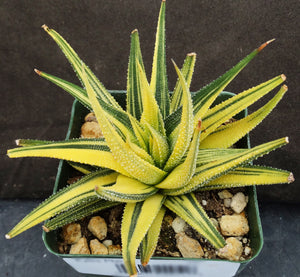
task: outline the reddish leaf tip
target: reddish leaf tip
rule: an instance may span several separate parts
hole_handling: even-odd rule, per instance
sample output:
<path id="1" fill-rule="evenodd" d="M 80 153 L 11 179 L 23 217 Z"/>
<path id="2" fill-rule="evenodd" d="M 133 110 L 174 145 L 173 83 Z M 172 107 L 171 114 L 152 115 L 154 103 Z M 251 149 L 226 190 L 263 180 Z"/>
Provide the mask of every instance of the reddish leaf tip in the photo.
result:
<path id="1" fill-rule="evenodd" d="M 34 69 L 35 73 L 38 73 L 36 74 L 41 75 L 43 73 L 37 69 Z"/>
<path id="2" fill-rule="evenodd" d="M 50 231 L 47 227 L 43 225 L 42 228 L 44 231 L 48 233 Z"/>
<path id="3" fill-rule="evenodd" d="M 196 127 L 199 131 L 201 129 L 202 121 L 203 120 L 199 119 Z"/>
<path id="4" fill-rule="evenodd" d="M 267 45 L 274 41 L 276 39 L 272 39 L 262 44 L 258 49 L 259 52 L 264 49 Z"/>

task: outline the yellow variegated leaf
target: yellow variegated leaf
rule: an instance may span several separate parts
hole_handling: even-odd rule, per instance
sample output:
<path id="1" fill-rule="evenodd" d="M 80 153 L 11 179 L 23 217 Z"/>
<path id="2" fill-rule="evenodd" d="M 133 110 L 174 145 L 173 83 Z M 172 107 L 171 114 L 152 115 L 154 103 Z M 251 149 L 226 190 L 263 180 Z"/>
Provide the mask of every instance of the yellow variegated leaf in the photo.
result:
<path id="1" fill-rule="evenodd" d="M 174 212 L 184 220 L 192 227 L 208 240 L 215 248 L 219 249 L 225 245 L 225 241 L 209 218 L 204 210 L 198 202 L 193 192 L 188 194 L 179 196 L 168 196 L 164 204 L 167 208 Z"/>
<path id="2" fill-rule="evenodd" d="M 107 200 L 112 201 L 131 203 L 142 201 L 154 194 L 159 190 L 153 186 L 149 186 L 142 183 L 136 180 L 120 174 L 117 178 L 116 183 L 111 186 L 100 187 L 96 187 L 95 191 L 96 191 L 97 195 Z"/>
<path id="3" fill-rule="evenodd" d="M 223 123 L 244 109 L 252 104 L 266 94 L 285 81 L 286 77 L 284 75 L 280 75 L 270 80 L 250 89 L 236 95 L 230 98 L 216 106 L 208 110 L 203 119 L 203 130 L 206 131 L 202 133 L 201 140 L 203 140 L 212 132 Z"/>
<path id="4" fill-rule="evenodd" d="M 61 190 L 55 194 L 51 196 L 18 223 L 6 236 L 7 238 L 11 238 L 28 229 L 42 222 L 59 213 L 68 209 L 83 200 L 94 195 L 94 189 L 96 185 L 100 187 L 101 186 L 113 184 L 116 180 L 118 173 L 107 170 L 106 171 L 96 172 L 90 174 L 84 177 L 77 182 Z"/>
<path id="5" fill-rule="evenodd" d="M 147 133 L 139 123 L 136 119 L 130 116 L 129 119 L 130 119 L 133 130 L 133 131 L 138 142 L 141 148 L 142 147 L 146 152 L 148 149 L 147 145 L 148 145 Z"/>
<path id="6" fill-rule="evenodd" d="M 163 189 L 175 189 L 183 187 L 189 182 L 193 175 L 195 171 L 197 160 L 199 140 L 200 134 L 201 122 L 200 120 L 194 132 L 193 138 L 189 148 L 187 156 L 182 164 L 181 164 L 172 170 L 162 182 L 155 186 L 158 188 Z"/>
<path id="7" fill-rule="evenodd" d="M 185 60 L 182 68 L 181 71 L 186 81 L 188 87 L 190 87 L 194 70 L 195 63 L 196 59 L 196 53 L 192 53 L 188 54 Z M 174 89 L 171 101 L 170 109 L 171 107 L 171 113 L 173 112 L 182 106 L 182 88 L 180 80 L 177 80 L 177 82 Z"/>
<path id="8" fill-rule="evenodd" d="M 216 131 L 212 133 L 205 139 L 200 143 L 200 149 L 207 148 L 227 148 L 231 146 L 241 138 L 244 136 L 259 124 L 273 109 L 282 98 L 287 90 L 287 86 L 284 85 L 274 97 L 264 106 L 255 112 L 248 116 L 235 122 L 220 126 Z"/>
<path id="9" fill-rule="evenodd" d="M 107 118 L 101 106 L 97 100 L 96 96 L 88 81 L 83 74 L 83 80 L 85 84 L 89 97 L 91 103 L 99 124 L 105 138 L 107 144 L 112 152 L 112 154 L 116 160 L 130 175 L 132 177 L 146 184 L 155 184 L 159 182 L 167 173 L 139 157 L 120 136 L 113 126 Z"/>
<path id="10" fill-rule="evenodd" d="M 155 163 L 152 157 L 145 150 L 129 140 L 127 140 L 127 143 L 132 150 L 140 157 L 144 160 L 154 165 Z"/>
<path id="11" fill-rule="evenodd" d="M 141 90 L 139 76 L 138 72 L 139 70 L 137 63 L 138 62 L 141 66 L 144 72 L 144 67 L 142 57 L 140 46 L 138 31 L 135 29 L 131 34 L 131 39 L 130 52 L 128 68 L 127 83 L 127 111 L 132 115 L 138 120 L 140 120 L 141 115 L 143 111 L 143 108 Z"/>
<path id="12" fill-rule="evenodd" d="M 143 105 L 143 112 L 141 118 L 141 123 L 144 124 L 149 124 L 160 133 L 165 136 L 165 132 L 163 119 L 158 105 L 148 83 L 145 73 L 140 65 L 138 63 L 139 67 L 139 74 L 140 85 L 142 93 Z"/>
<path id="13" fill-rule="evenodd" d="M 160 211 L 159 212 L 155 218 L 143 240 L 141 244 L 141 262 L 143 266 L 147 265 L 154 252 L 156 248 L 161 228 L 162 222 L 166 209 L 165 207 L 161 207 Z"/>
<path id="14" fill-rule="evenodd" d="M 44 142 L 44 144 L 29 146 L 7 150 L 9 151 L 7 153 L 10 158 L 29 157 L 44 157 L 60 159 L 86 164 L 112 169 L 123 174 L 128 175 L 126 171 L 114 158 L 107 145 L 105 141 L 96 139 L 73 139 L 68 141 L 54 142 Z"/>
<path id="15" fill-rule="evenodd" d="M 157 131 L 149 124 L 147 124 L 147 126 L 151 134 L 151 139 L 152 137 L 151 144 L 151 148 L 149 147 L 150 152 L 155 161 L 159 168 L 161 168 L 164 166 L 165 162 L 169 155 L 169 147 L 167 139 L 163 136 Z"/>
<path id="16" fill-rule="evenodd" d="M 163 193 L 169 195 L 178 195 L 187 193 L 195 190 L 198 188 L 203 186 L 211 180 L 224 174 L 229 170 L 231 170 L 238 166 L 242 164 L 248 163 L 257 158 L 267 153 L 288 143 L 288 138 L 282 138 L 277 140 L 262 144 L 258 146 L 251 149 L 246 149 L 240 153 L 228 156 L 224 159 L 219 160 L 210 162 L 203 165 L 198 166 L 194 175 L 189 184 L 184 187 L 180 189 L 176 189 L 164 190 Z"/>
<path id="17" fill-rule="evenodd" d="M 175 145 L 171 150 L 171 154 L 167 161 L 167 162 L 164 168 L 165 171 L 169 171 L 179 164 L 179 163 L 189 146 L 190 142 L 193 132 L 193 109 L 191 97 L 190 93 L 183 75 L 176 65 L 177 64 L 173 63 L 175 68 L 181 84 L 183 91 L 182 102 L 183 106 L 182 110 L 181 121 L 178 127 L 178 134 L 174 140 L 175 142 L 171 141 L 171 145 Z"/>
<path id="18" fill-rule="evenodd" d="M 83 73 L 82 68 L 84 68 L 86 73 L 86 77 L 89 81 L 91 85 L 96 92 L 96 94 L 102 98 L 105 102 L 117 108 L 120 108 L 120 106 L 117 102 L 112 96 L 105 88 L 103 85 L 86 65 L 82 61 L 74 50 L 63 37 L 54 30 L 49 28 L 45 25 L 42 25 L 43 29 L 50 35 L 61 49 L 71 64 L 78 77 L 80 81 L 83 81 Z"/>
<path id="19" fill-rule="evenodd" d="M 284 183 L 290 183 L 294 181 L 293 173 L 279 169 L 269 167 L 257 166 L 242 166 L 244 167 L 239 167 L 218 178 L 215 179 L 208 183 L 203 187 L 198 190 L 222 189 L 226 188 L 257 185 L 266 185 Z"/>
<path id="20" fill-rule="evenodd" d="M 122 254 L 125 266 L 130 276 L 135 276 L 137 273 L 135 265 L 135 258 L 137 250 L 140 244 L 161 208 L 164 202 L 165 197 L 159 194 L 155 194 L 142 202 L 132 203 L 127 203 L 125 207 L 122 222 L 121 232 L 122 246 Z"/>
<path id="21" fill-rule="evenodd" d="M 157 28 L 155 46 L 153 60 L 151 79 L 150 86 L 153 93 L 160 109 L 163 118 L 169 115 L 170 103 L 167 77 L 166 66 L 165 40 L 165 9 L 166 5 L 165 0 L 163 0 L 161 4 Z"/>

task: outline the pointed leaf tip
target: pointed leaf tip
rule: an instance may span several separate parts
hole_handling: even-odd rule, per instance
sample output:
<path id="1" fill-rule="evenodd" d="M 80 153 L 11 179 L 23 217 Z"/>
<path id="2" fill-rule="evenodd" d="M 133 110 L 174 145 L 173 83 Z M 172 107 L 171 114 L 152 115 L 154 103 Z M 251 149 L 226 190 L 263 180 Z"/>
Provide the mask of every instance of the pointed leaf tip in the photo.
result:
<path id="1" fill-rule="evenodd" d="M 289 184 L 295 181 L 295 179 L 293 174 L 292 171 L 288 177 L 288 184 Z"/>
<path id="2" fill-rule="evenodd" d="M 42 228 L 46 233 L 50 232 L 50 231 L 47 227 L 43 225 Z"/>
<path id="3" fill-rule="evenodd" d="M 50 30 L 49 29 L 49 27 L 45 24 L 44 24 L 40 27 L 42 28 L 46 31 Z"/>
<path id="4" fill-rule="evenodd" d="M 36 74 L 41 75 L 42 72 L 37 69 L 34 69 L 35 73 L 38 73 Z"/>
<path id="5" fill-rule="evenodd" d="M 276 38 L 272 39 L 262 44 L 258 49 L 259 52 L 262 50 L 269 44 L 275 40 L 275 39 Z"/>

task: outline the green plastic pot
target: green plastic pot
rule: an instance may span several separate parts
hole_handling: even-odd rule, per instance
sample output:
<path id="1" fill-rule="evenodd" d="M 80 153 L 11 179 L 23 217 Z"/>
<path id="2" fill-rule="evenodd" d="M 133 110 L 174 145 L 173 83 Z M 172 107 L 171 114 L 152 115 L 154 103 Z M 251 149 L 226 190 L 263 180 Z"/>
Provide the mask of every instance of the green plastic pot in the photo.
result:
<path id="1" fill-rule="evenodd" d="M 237 262 L 218 259 L 209 260 L 205 259 L 182 258 L 166 257 L 152 257 L 149 264 L 146 268 L 142 267 L 138 258 L 136 261 L 138 272 L 143 276 L 172 276 L 176 275 L 193 277 L 204 276 L 217 276 L 228 277 L 233 276 L 241 271 L 250 262 L 257 257 L 262 248 L 263 242 L 263 236 L 257 201 L 256 188 L 253 186 L 247 188 L 248 199 L 247 212 L 250 229 L 249 234 L 250 244 L 253 254 L 251 258 L 246 260 Z M 77 271 L 81 273 L 102 276 L 128 276 L 123 263 L 122 256 L 118 255 L 83 255 L 61 254 L 58 252 L 57 239 L 57 231 L 53 231 L 48 233 L 43 232 L 43 240 L 47 249 L 53 254 L 60 257 Z M 90 112 L 75 100 L 72 107 L 71 116 L 66 139 L 79 137 L 81 125 L 83 124 L 85 115 Z M 53 191 L 54 193 L 66 185 L 73 169 L 66 161 L 60 161 Z M 123 108 L 126 104 L 126 96 L 125 91 L 109 91 Z M 236 145 L 240 148 L 250 148 L 249 136 L 247 135 L 240 140 Z M 221 102 L 235 94 L 228 92 L 222 92 L 216 100 L 214 104 Z M 247 109 L 236 115 L 236 118 L 241 118 L 247 116 Z"/>

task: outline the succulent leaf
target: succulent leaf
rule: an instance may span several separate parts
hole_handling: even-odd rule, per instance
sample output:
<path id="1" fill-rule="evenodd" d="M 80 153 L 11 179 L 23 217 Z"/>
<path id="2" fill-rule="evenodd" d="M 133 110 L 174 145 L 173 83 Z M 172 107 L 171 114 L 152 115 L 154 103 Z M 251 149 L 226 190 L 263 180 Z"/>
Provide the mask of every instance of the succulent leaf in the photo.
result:
<path id="1" fill-rule="evenodd" d="M 159 16 L 157 28 L 155 45 L 153 61 L 151 79 L 150 86 L 151 90 L 154 94 L 162 115 L 165 119 L 169 114 L 170 106 L 170 102 L 167 77 L 166 66 L 165 40 L 165 14 L 166 2 L 162 0 Z"/>
<path id="2" fill-rule="evenodd" d="M 137 273 L 135 265 L 135 259 L 136 253 L 140 244 L 161 208 L 164 202 L 165 197 L 160 194 L 155 194 L 142 202 L 132 203 L 127 203 L 125 207 L 123 215 L 121 231 L 122 245 L 122 254 L 125 266 L 129 275 L 134 275 Z"/>
<path id="3" fill-rule="evenodd" d="M 290 183 L 294 181 L 293 173 L 287 171 L 270 167 L 258 166 L 242 166 L 244 167 L 239 167 L 227 173 L 227 174 L 215 179 L 208 183 L 203 187 L 199 188 L 199 191 L 205 190 L 218 189 L 222 189 L 236 187 L 241 187 L 253 185 L 267 185 L 285 183 Z"/>
<path id="4" fill-rule="evenodd" d="M 78 204 L 52 218 L 46 222 L 43 226 L 44 231 L 48 232 L 56 229 L 62 227 L 67 224 L 72 223 L 83 218 L 100 211 L 106 209 L 116 206 L 121 204 L 119 202 L 115 202 L 103 200 L 96 196 L 91 197 L 87 198 Z"/>
<path id="5" fill-rule="evenodd" d="M 64 38 L 54 30 L 49 28 L 45 25 L 43 25 L 44 30 L 50 35 L 61 49 L 72 66 L 82 84 L 83 84 L 83 74 L 82 67 L 84 67 L 87 77 L 91 85 L 96 92 L 97 95 L 113 106 L 120 108 L 120 106 L 112 96 L 105 88 L 103 85 L 86 65 L 82 61 L 77 54 Z"/>
<path id="6" fill-rule="evenodd" d="M 143 105 L 141 92 L 141 88 L 139 79 L 139 75 L 138 70 L 139 72 L 138 63 L 141 66 L 143 71 L 145 71 L 143 63 L 141 51 L 140 46 L 138 31 L 134 30 L 131 34 L 131 41 L 129 61 L 128 69 L 127 82 L 127 111 L 134 117 L 138 120 L 140 120 L 143 110 Z"/>
<path id="7" fill-rule="evenodd" d="M 205 131 L 200 139 L 202 140 L 206 137 L 219 126 L 226 121 L 244 109 L 252 104 L 266 94 L 286 80 L 285 75 L 281 75 L 250 89 L 236 95 L 230 98 L 216 106 L 208 110 L 203 119 L 203 128 Z"/>
<path id="8" fill-rule="evenodd" d="M 188 54 L 185 60 L 182 68 L 181 71 L 186 81 L 188 87 L 190 87 L 194 70 L 194 68 L 196 60 L 196 53 L 192 53 Z M 171 101 L 170 109 L 171 113 L 175 111 L 182 106 L 182 88 L 180 80 L 178 79 L 174 89 Z"/>
<path id="9" fill-rule="evenodd" d="M 164 124 L 161 112 L 157 102 L 156 101 L 154 94 L 151 92 L 149 84 L 147 80 L 145 72 L 143 71 L 141 66 L 138 63 L 139 71 L 139 76 L 140 84 L 142 92 L 143 110 L 143 112 L 141 118 L 141 123 L 145 125 L 149 124 L 155 129 L 163 135 L 165 135 L 165 131 Z"/>
<path id="10" fill-rule="evenodd" d="M 64 80 L 52 75 L 35 69 L 35 72 L 42 77 L 48 80 L 61 88 L 70 94 L 75 98 L 88 109 L 91 110 L 91 106 L 86 91 L 80 87 L 74 84 Z"/>
<path id="11" fill-rule="evenodd" d="M 111 201 L 115 201 L 129 203 L 133 203 L 145 200 L 158 191 L 158 189 L 153 186 L 149 186 L 136 180 L 120 174 L 117 178 L 116 183 L 111 186 L 105 186 L 95 187 L 95 191 L 98 196 L 104 199 Z"/>
<path id="12" fill-rule="evenodd" d="M 169 136 L 171 147 L 172 147 L 170 156 L 168 159 L 166 164 L 164 168 L 165 171 L 169 171 L 179 164 L 180 161 L 183 156 L 188 148 L 192 137 L 193 131 L 193 108 L 191 99 L 191 95 L 190 93 L 183 75 L 176 65 L 177 64 L 173 63 L 175 68 L 181 84 L 183 93 L 182 98 L 183 108 L 181 117 L 181 121 L 178 127 L 178 131 L 176 136 Z"/>
<path id="13" fill-rule="evenodd" d="M 272 41 L 268 41 L 253 51 L 232 68 L 224 74 L 201 89 L 194 93 L 192 98 L 194 110 L 194 114 L 195 122 L 200 118 L 204 118 L 203 117 L 216 98 L 226 87 L 251 60 L 263 49 Z M 181 107 L 180 107 L 165 119 L 166 132 L 168 136 L 176 129 L 180 122 Z"/>
<path id="14" fill-rule="evenodd" d="M 143 266 L 146 266 L 148 263 L 156 248 L 161 228 L 162 222 L 166 209 L 163 205 L 155 218 L 143 240 L 141 244 L 141 262 Z"/>
<path id="15" fill-rule="evenodd" d="M 55 194 L 51 196 L 25 217 L 7 234 L 7 238 L 11 238 L 39 223 L 50 218 L 63 211 L 67 210 L 73 206 L 78 204 L 88 198 L 94 196 L 94 189 L 96 185 L 99 186 L 109 185 L 113 184 L 116 180 L 118 173 L 108 170 L 105 171 L 95 172 L 85 176 L 77 182 L 61 190 Z"/>
<path id="16" fill-rule="evenodd" d="M 157 131 L 149 124 L 147 124 L 147 126 L 150 132 L 151 136 L 151 143 L 149 148 L 150 152 L 156 163 L 159 168 L 163 168 L 164 165 L 169 155 L 169 147 L 168 142 L 165 136 L 162 135 Z"/>
<path id="17" fill-rule="evenodd" d="M 185 195 L 168 197 L 164 203 L 166 207 L 174 212 L 178 215 L 208 240 L 215 248 L 219 249 L 225 245 L 225 241 L 216 228 L 210 220 L 206 213 L 197 200 L 193 192 Z"/>
<path id="18" fill-rule="evenodd" d="M 163 181 L 157 185 L 156 186 L 157 188 L 164 189 L 175 189 L 184 187 L 190 180 L 192 177 L 195 171 L 197 160 L 199 141 L 200 135 L 201 121 L 199 121 L 199 123 L 196 128 L 194 132 L 193 138 L 189 147 L 187 155 L 183 163 L 179 165 L 171 171 Z"/>
<path id="19" fill-rule="evenodd" d="M 184 187 L 180 189 L 176 189 L 164 190 L 163 193 L 167 195 L 179 195 L 187 193 L 195 190 L 200 187 L 205 186 L 205 184 L 214 178 L 218 177 L 230 170 L 243 164 L 248 163 L 259 157 L 268 153 L 273 150 L 282 146 L 288 143 L 287 138 L 282 138 L 266 143 L 265 143 L 251 149 L 245 149 L 243 152 L 227 157 L 224 159 L 217 160 L 203 165 L 197 166 L 195 173 L 189 184 Z M 218 151 L 217 149 L 214 150 Z"/>
<path id="20" fill-rule="evenodd" d="M 104 136 L 113 156 L 116 160 L 130 175 L 132 177 L 146 184 L 154 184 L 160 181 L 167 173 L 139 157 L 120 136 L 112 124 L 107 118 L 102 107 L 97 99 L 95 94 L 87 79 L 84 75 L 83 81 L 85 82 L 85 84 L 92 106 Z"/>
<path id="21" fill-rule="evenodd" d="M 105 141 L 101 139 L 74 139 L 70 140 L 56 142 L 44 142 L 44 144 L 38 145 L 21 147 L 8 150 L 7 154 L 10 158 L 29 157 L 44 157 L 60 159 L 81 163 L 88 164 L 96 166 L 109 168 L 126 175 L 128 174 L 117 162 L 112 155 Z"/>
<path id="22" fill-rule="evenodd" d="M 209 135 L 202 141 L 201 140 L 200 149 L 207 148 L 227 148 L 231 146 L 244 136 L 259 124 L 274 108 L 282 98 L 287 90 L 287 86 L 284 85 L 274 97 L 265 105 L 263 107 L 242 119 L 225 125 L 222 125 Z"/>

